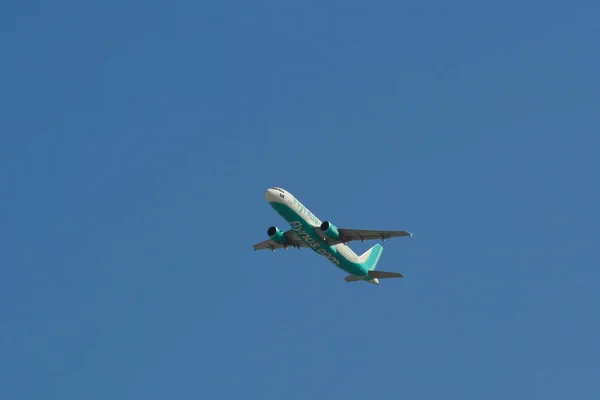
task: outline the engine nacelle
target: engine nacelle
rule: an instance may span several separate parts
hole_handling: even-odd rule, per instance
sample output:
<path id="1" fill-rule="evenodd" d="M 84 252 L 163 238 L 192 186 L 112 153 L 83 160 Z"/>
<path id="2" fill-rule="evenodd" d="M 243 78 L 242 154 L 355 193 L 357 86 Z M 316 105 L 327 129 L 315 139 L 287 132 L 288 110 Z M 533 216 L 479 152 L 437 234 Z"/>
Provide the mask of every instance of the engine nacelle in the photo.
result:
<path id="1" fill-rule="evenodd" d="M 267 233 L 270 239 L 279 244 L 283 244 L 285 242 L 285 238 L 283 233 L 280 229 L 275 226 L 272 226 L 268 228 Z"/>
<path id="2" fill-rule="evenodd" d="M 338 239 L 340 235 L 338 229 L 332 224 L 328 221 L 324 221 L 321 225 L 320 228 L 324 235 L 332 239 Z"/>

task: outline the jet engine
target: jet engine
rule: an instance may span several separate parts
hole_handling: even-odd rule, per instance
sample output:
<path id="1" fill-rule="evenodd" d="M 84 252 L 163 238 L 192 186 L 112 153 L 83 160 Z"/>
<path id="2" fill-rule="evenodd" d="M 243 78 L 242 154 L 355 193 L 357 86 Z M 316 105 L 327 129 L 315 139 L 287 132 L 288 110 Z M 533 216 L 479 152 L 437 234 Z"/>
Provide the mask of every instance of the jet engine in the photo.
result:
<path id="1" fill-rule="evenodd" d="M 279 228 L 275 226 L 272 226 L 268 228 L 267 233 L 270 238 L 270 239 L 279 244 L 283 244 L 285 242 L 285 238 L 283 233 Z"/>
<path id="2" fill-rule="evenodd" d="M 321 225 L 320 228 L 324 235 L 332 239 L 338 239 L 340 235 L 338 229 L 332 224 L 328 221 L 324 221 Z"/>

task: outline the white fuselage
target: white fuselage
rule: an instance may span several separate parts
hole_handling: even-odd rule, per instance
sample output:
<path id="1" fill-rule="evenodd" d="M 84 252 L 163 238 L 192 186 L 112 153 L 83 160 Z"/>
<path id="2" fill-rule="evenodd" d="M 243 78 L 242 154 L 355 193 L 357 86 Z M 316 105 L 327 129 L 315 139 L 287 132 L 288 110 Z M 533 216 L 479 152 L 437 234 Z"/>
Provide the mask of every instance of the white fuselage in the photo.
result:
<path id="1" fill-rule="evenodd" d="M 278 188 L 271 188 L 266 191 L 266 200 L 274 207 L 277 212 L 289 222 L 292 228 L 303 241 L 313 250 L 324 257 L 337 266 L 351 273 L 357 274 L 359 276 L 368 276 L 367 271 L 358 264 L 359 258 L 352 249 L 344 243 L 330 245 L 325 241 L 325 237 L 320 228 L 322 221 L 318 218 L 288 191 Z"/>

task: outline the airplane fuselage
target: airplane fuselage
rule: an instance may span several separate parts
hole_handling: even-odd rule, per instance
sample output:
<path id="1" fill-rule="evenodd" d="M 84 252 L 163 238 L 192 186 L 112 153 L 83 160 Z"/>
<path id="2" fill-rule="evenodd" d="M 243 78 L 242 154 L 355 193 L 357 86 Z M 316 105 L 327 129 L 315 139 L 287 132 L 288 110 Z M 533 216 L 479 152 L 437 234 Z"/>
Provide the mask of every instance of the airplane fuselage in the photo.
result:
<path id="1" fill-rule="evenodd" d="M 318 254 L 324 257 L 339 268 L 350 274 L 360 277 L 369 282 L 378 284 L 378 279 L 369 276 L 367 269 L 353 250 L 343 243 L 330 245 L 322 235 L 319 228 L 322 222 L 315 215 L 290 193 L 280 188 L 272 188 L 267 190 L 266 195 L 266 199 L 279 215 L 280 215 L 289 223 L 291 227 L 304 243 Z"/>

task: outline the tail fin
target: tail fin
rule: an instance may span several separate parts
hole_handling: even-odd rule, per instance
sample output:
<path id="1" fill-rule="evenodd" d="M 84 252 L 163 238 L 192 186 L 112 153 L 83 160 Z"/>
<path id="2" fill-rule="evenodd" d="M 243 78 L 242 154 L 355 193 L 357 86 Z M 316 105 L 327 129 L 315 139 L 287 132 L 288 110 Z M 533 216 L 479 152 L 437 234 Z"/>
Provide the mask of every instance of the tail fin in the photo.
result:
<path id="1" fill-rule="evenodd" d="M 358 260 L 368 271 L 372 271 L 375 269 L 384 248 L 381 244 L 377 243 L 372 247 L 361 255 Z"/>

